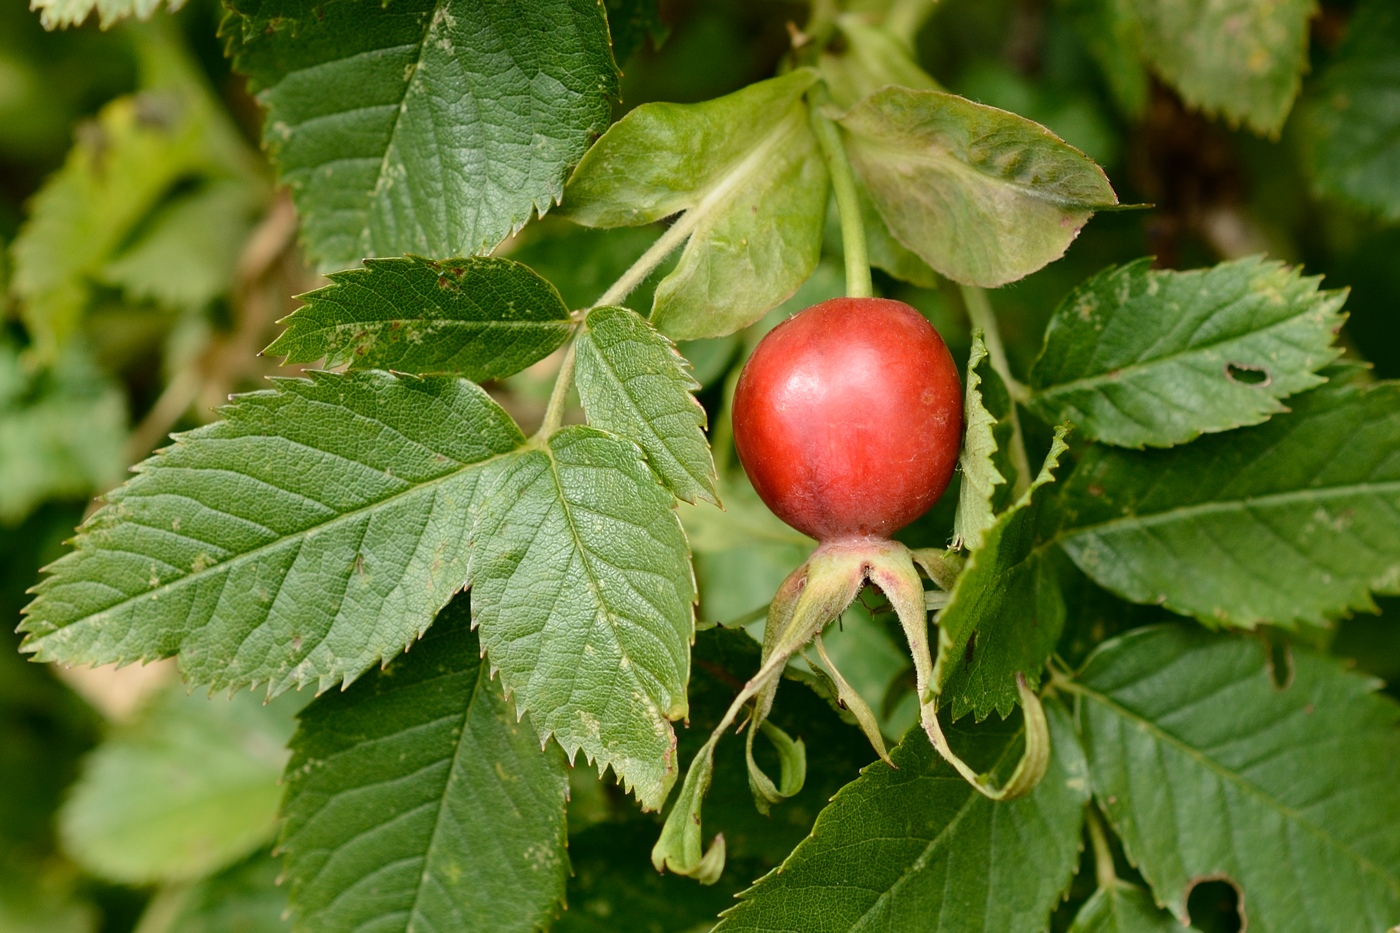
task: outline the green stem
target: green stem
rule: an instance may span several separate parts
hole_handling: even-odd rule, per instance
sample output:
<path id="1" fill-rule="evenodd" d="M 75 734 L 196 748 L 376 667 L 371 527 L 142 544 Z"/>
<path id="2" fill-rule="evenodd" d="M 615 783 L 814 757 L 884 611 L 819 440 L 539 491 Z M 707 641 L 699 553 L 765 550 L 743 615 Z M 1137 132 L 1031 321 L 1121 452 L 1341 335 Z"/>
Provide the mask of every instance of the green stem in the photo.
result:
<path id="1" fill-rule="evenodd" d="M 569 390 L 572 386 L 576 348 L 576 340 L 571 339 L 564 357 L 540 427 L 534 438 L 540 441 L 546 441 L 561 425 Z"/>
<path id="2" fill-rule="evenodd" d="M 1091 803 L 1086 806 L 1086 824 L 1094 854 L 1096 877 L 1098 887 L 1102 889 L 1111 889 L 1118 881 L 1112 852 L 1103 822 L 1094 805 Z"/>
<path id="3" fill-rule="evenodd" d="M 856 298 L 871 297 L 873 290 L 864 225 L 859 198 L 851 165 L 836 125 L 822 113 L 822 108 L 832 100 L 824 84 L 816 84 L 808 94 L 811 122 L 824 155 L 830 175 L 839 213 L 845 263 L 847 297 Z"/>
<path id="4" fill-rule="evenodd" d="M 1011 459 L 1017 473 L 1014 491 L 1018 497 L 1029 489 L 1032 476 L 1023 433 L 1016 405 L 1025 403 L 1029 398 L 1029 390 L 1012 376 L 996 318 L 985 291 L 979 287 L 959 285 L 969 319 L 973 327 L 982 329 L 984 342 L 993 368 L 1004 382 L 1013 401 L 1011 413 L 1012 435 Z"/>

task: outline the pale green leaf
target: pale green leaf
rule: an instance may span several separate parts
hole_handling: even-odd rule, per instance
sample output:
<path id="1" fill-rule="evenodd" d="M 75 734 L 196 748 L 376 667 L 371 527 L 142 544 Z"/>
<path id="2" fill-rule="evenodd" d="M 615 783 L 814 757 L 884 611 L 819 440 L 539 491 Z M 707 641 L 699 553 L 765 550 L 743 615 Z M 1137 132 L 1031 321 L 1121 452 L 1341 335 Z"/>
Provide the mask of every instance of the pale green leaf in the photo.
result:
<path id="1" fill-rule="evenodd" d="M 974 331 L 968 364 L 964 400 L 964 435 L 959 464 L 961 474 L 954 528 L 954 547 L 975 550 L 980 546 L 984 535 L 996 522 L 996 516 L 1009 505 L 1016 472 L 1010 453 L 1014 430 L 1011 418 L 1013 403 L 1003 381 L 993 368 L 980 331 Z"/>
<path id="2" fill-rule="evenodd" d="M 82 499 L 120 479 L 127 421 L 126 402 L 120 387 L 98 371 L 92 361 L 72 347 L 49 368 L 33 373 L 22 362 L 18 349 L 0 337 L 0 526 L 17 524 L 45 499 Z"/>
<path id="3" fill-rule="evenodd" d="M 897 278 L 923 288 L 936 289 L 940 282 L 939 276 L 923 259 L 900 243 L 891 232 L 870 198 L 869 194 L 857 178 L 863 224 L 866 235 L 868 258 L 872 267 L 879 268 Z"/>
<path id="4" fill-rule="evenodd" d="M 243 862 L 199 883 L 191 889 L 176 889 L 180 905 L 177 916 L 168 927 L 169 933 L 292 933 L 292 923 L 286 916 L 288 907 L 287 888 L 279 885 L 280 872 L 279 863 L 266 852 L 260 852 Z M 153 898 L 148 915 L 157 908 L 159 902 Z"/>
<path id="5" fill-rule="evenodd" d="M 888 87 L 873 93 L 840 119 L 852 162 L 876 207 L 896 239 L 940 273 L 960 283 L 993 287 L 1021 278 L 1061 256 L 1095 210 L 1118 204 L 1104 173 L 1091 160 L 1041 126 L 1016 115 L 938 91 Z"/>
<path id="6" fill-rule="evenodd" d="M 1381 215 L 1387 222 L 1400 222 L 1400 122 L 1400 8 L 1390 0 L 1369 0 L 1358 4 L 1348 24 L 1346 38 L 1338 49 L 1335 60 L 1323 73 L 1305 111 L 1304 139 L 1316 187 L 1322 192 Z"/>
<path id="7" fill-rule="evenodd" d="M 50 30 L 80 25 L 95 11 L 98 15 L 101 28 L 106 29 L 121 20 L 132 17 L 142 20 L 148 19 L 164 4 L 169 12 L 174 13 L 183 7 L 185 0 L 31 0 L 29 9 L 39 11 L 43 27 Z"/>
<path id="8" fill-rule="evenodd" d="M 1317 0 L 1131 0 L 1141 29 L 1143 55 L 1152 69 L 1180 92 L 1186 102 L 1209 113 L 1222 113 L 1231 124 L 1245 123 L 1257 132 L 1275 134 L 1282 128 L 1300 88 L 1302 74 L 1307 68 L 1308 22 L 1317 10 Z"/>
<path id="9" fill-rule="evenodd" d="M 352 368 L 380 368 L 413 373 L 454 373 L 479 382 L 517 373 L 562 345 L 571 331 L 567 310 L 554 287 L 527 267 L 508 259 L 476 257 L 435 261 L 417 257 L 365 260 L 364 268 L 329 274 L 332 284 L 302 296 L 305 304 L 286 319 L 287 328 L 265 352 L 285 356 L 288 364 L 324 360 L 327 367 L 349 363 Z"/>
<path id="10" fill-rule="evenodd" d="M 1288 670 L 1271 670 L 1268 648 L 1258 639 L 1210 634 L 1192 625 L 1173 625 L 1137 630 L 1104 645 L 1087 663 L 1072 689 L 1095 795 L 1154 894 L 1184 923 L 1190 887 L 1204 878 L 1225 878 L 1236 884 L 1252 929 L 1302 931 L 1384 931 L 1400 919 L 1400 796 L 1395 795 L 1395 764 L 1400 758 L 1400 706 L 1377 693 L 1378 682 L 1346 671 L 1339 662 L 1294 648 Z"/>
<path id="11" fill-rule="evenodd" d="M 798 69 L 784 76 L 757 83 L 727 96 L 698 104 L 645 103 L 618 122 L 589 150 L 568 184 L 563 209 L 569 217 L 587 226 L 615 227 L 650 223 L 683 211 L 654 248 L 665 250 L 687 243 L 677 266 L 657 287 L 651 318 L 660 331 L 677 340 L 719 336 L 741 329 L 790 296 L 811 274 L 819 259 L 829 180 L 802 96 L 818 78 L 811 69 Z"/>
<path id="12" fill-rule="evenodd" d="M 1138 886 L 1119 881 L 1109 887 L 1099 888 L 1079 910 L 1068 933 L 1198 933 L 1194 927 L 1185 927 L 1169 913 L 1159 908 L 1148 893 Z"/>
<path id="13" fill-rule="evenodd" d="M 1065 428 L 1060 428 L 1039 474 L 1011 508 L 1001 514 L 982 536 L 980 546 L 973 550 L 950 595 L 950 601 L 938 617 L 938 653 L 934 674 L 940 709 L 948 709 L 955 720 L 972 710 L 980 721 L 994 710 L 1005 718 L 1017 704 L 1016 673 L 1021 673 L 1035 686 L 1064 625 L 1065 607 L 1053 566 L 1036 544 L 1038 524 L 1065 449 Z"/>
<path id="14" fill-rule="evenodd" d="M 885 29 L 868 21 L 867 17 L 856 14 L 845 14 L 837 17 L 835 23 L 840 41 L 826 47 L 819 57 L 819 69 L 835 103 L 843 109 L 848 109 L 878 89 L 890 85 L 894 85 L 923 90 L 942 90 L 937 82 L 915 62 L 912 49 Z"/>
<path id="15" fill-rule="evenodd" d="M 675 499 L 659 485 L 634 444 L 589 427 L 573 426 L 555 433 L 546 445 L 529 448 L 502 461 L 480 503 L 472 533 L 469 573 L 473 614 L 484 647 L 507 692 L 544 737 L 553 736 L 572 759 L 580 749 L 601 768 L 610 766 L 646 809 L 659 808 L 676 776 L 675 737 L 669 721 L 685 716 L 690 644 L 693 637 L 695 587 L 685 538 L 673 507 Z"/>
<path id="16" fill-rule="evenodd" d="M 460 933 L 533 933 L 547 924 L 562 896 L 569 867 L 565 844 L 566 765 L 557 747 L 545 749 L 530 722 L 521 720 L 490 676 L 475 633 L 470 632 L 468 598 L 460 595 L 445 608 L 424 638 L 383 670 L 372 672 L 345 691 L 323 695 L 302 712 L 287 773 L 282 844 L 297 930 L 307 933 L 373 929 L 377 931 L 450 930 Z"/>
<path id="17" fill-rule="evenodd" d="M 117 729 L 89 758 L 60 815 L 60 831 L 66 851 L 90 872 L 123 883 L 193 880 L 227 866 L 267 843 L 272 838 L 280 790 L 277 781 L 287 757 L 284 746 L 292 731 L 292 716 L 300 701 L 292 695 L 271 705 L 246 692 L 230 698 L 190 696 L 177 684 L 161 693 L 133 724 Z"/>
<path id="18" fill-rule="evenodd" d="M 1078 864 L 1083 805 L 1089 793 L 1084 761 L 1066 715 L 1056 703 L 1047 704 L 1055 750 L 1045 779 L 1030 795 L 1009 803 L 993 802 L 977 792 L 935 753 L 917 726 L 891 754 L 898 769 L 877 761 L 837 794 L 818 817 L 812 832 L 780 867 L 740 896 L 740 903 L 727 912 L 715 933 L 792 931 L 796 933 L 915 930 L 931 933 L 1002 933 L 1006 931 L 1044 931 Z M 974 730 L 948 729 L 953 748 L 979 769 L 1007 770 L 1021 753 L 1021 728 L 1018 722 L 989 722 Z"/>
<path id="19" fill-rule="evenodd" d="M 1299 269 L 1253 257 L 1190 272 L 1152 271 L 1150 258 L 1105 270 L 1075 289 L 1058 306 L 1046 331 L 1044 350 L 1030 371 L 1031 409 L 1050 422 L 1070 421 L 1088 438 L 1131 448 L 1180 444 L 1202 435 L 1258 423 L 1287 409 L 1279 400 L 1325 382 L 1316 372 L 1342 353 L 1333 341 L 1345 318 L 1340 312 L 1346 291 L 1319 291 L 1320 277 L 1303 278 Z"/>
<path id="20" fill-rule="evenodd" d="M 1093 446 L 1081 460 L 1063 491 L 1064 512 L 1059 539 L 1079 567 L 1103 586 L 1134 602 L 1157 603 L 1213 625 L 1252 627 L 1262 622 L 1319 624 L 1353 610 L 1374 610 L 1370 592 L 1400 593 L 1400 383 L 1344 384 L 1333 369 L 1334 383 L 1290 399 L 1294 411 L 1274 416 L 1267 424 L 1202 439 L 1169 451 L 1135 452 Z"/>
<path id="21" fill-rule="evenodd" d="M 41 659 L 83 664 L 150 660 L 179 654 L 182 672 L 189 681 L 224 688 L 266 683 L 271 694 L 310 683 L 323 690 L 358 675 L 412 643 L 465 580 L 469 516 L 484 465 L 524 442 L 511 420 L 479 387 L 458 379 L 398 377 L 371 371 L 347 375 L 312 373 L 310 379 L 277 379 L 271 389 L 240 396 L 222 411 L 228 419 L 179 436 L 176 444 L 146 461 L 81 528 L 72 552 L 54 563 L 25 614 L 25 649 Z"/>
<path id="22" fill-rule="evenodd" d="M 237 68 L 250 76 L 252 88 L 268 111 L 264 140 L 302 215 L 304 240 L 311 257 L 324 269 L 348 267 L 364 257 L 403 255 L 457 256 L 488 250 L 559 199 L 566 171 L 582 154 L 590 138 L 606 128 L 617 83 L 603 8 L 596 0 L 546 0 L 504 5 L 486 0 L 412 0 L 389 8 L 376 0 L 356 0 L 316 6 L 297 0 L 234 0 L 224 26 Z"/>
<path id="23" fill-rule="evenodd" d="M 634 440 L 647 455 L 651 468 L 678 497 L 693 504 L 698 498 L 717 504 L 715 468 L 705 435 L 706 414 L 692 393 L 700 387 L 690 374 L 688 363 L 677 353 L 673 344 L 634 313 L 623 308 L 602 308 L 590 312 L 576 347 L 576 384 L 589 424 Z"/>

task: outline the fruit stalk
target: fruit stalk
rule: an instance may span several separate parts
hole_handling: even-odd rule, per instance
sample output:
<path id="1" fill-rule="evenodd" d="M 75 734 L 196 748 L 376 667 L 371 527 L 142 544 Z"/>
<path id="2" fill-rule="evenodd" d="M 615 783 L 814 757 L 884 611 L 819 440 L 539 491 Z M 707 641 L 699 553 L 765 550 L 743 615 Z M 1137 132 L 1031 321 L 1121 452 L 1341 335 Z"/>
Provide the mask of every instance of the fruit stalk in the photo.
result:
<path id="1" fill-rule="evenodd" d="M 866 239 L 858 194 L 852 169 L 837 127 L 822 111 L 832 101 L 824 84 L 818 83 L 807 93 L 812 126 L 824 155 L 830 176 L 839 214 L 845 263 L 846 293 L 849 298 L 865 298 L 874 295 Z"/>

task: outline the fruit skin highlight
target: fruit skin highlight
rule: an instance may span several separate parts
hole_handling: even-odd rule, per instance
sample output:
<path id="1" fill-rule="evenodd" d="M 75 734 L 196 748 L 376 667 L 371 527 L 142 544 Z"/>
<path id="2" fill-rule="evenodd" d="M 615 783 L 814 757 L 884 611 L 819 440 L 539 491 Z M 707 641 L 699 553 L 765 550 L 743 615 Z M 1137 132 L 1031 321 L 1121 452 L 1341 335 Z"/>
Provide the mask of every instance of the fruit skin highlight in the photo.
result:
<path id="1" fill-rule="evenodd" d="M 741 463 L 762 500 L 787 524 L 823 542 L 862 537 L 886 538 L 927 511 L 946 489 L 958 460 L 963 422 L 962 388 L 957 369 L 941 336 L 919 312 L 902 302 L 877 298 L 837 298 L 812 306 L 780 324 L 760 342 L 740 374 L 733 405 L 734 443 Z"/>

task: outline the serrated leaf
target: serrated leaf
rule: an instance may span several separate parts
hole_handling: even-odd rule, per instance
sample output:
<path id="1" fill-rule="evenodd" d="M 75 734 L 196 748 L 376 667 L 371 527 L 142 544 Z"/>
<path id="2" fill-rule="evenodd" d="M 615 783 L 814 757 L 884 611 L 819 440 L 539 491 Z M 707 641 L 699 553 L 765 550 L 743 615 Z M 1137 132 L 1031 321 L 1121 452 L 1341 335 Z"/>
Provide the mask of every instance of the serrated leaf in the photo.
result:
<path id="1" fill-rule="evenodd" d="M 591 311 L 576 345 L 576 384 L 589 424 L 635 441 L 647 455 L 650 466 L 677 497 L 693 504 L 699 498 L 718 505 L 715 467 L 705 435 L 706 413 L 692 393 L 700 387 L 690 374 L 688 364 L 671 343 L 631 310 L 612 307 Z"/>
<path id="2" fill-rule="evenodd" d="M 479 382 L 511 375 L 540 360 L 565 342 L 572 328 L 568 311 L 555 288 L 524 265 L 508 259 L 479 257 L 436 260 L 413 257 L 365 260 L 363 268 L 328 274 L 331 284 L 302 296 L 305 304 L 286 319 L 287 328 L 265 352 L 286 357 L 287 364 L 324 360 L 327 367 L 350 363 L 351 368 L 377 368 L 418 374 L 454 373 Z"/>
<path id="3" fill-rule="evenodd" d="M 997 931 L 1043 931 L 1078 863 L 1082 808 L 1088 793 L 1084 762 L 1065 713 L 1052 702 L 1048 711 L 1054 739 L 1054 753 L 1046 779 L 1030 795 L 1010 803 L 995 803 L 978 793 L 935 753 L 917 726 L 892 753 L 897 769 L 877 761 L 837 794 L 818 817 L 812 832 L 780 867 L 740 896 L 740 903 L 727 912 L 715 933 L 800 929 L 804 933 L 889 930 L 973 933 Z M 995 722 L 967 731 L 952 729 L 949 734 L 956 751 L 980 769 L 1009 767 L 1019 755 L 1021 730 L 1018 722 Z"/>
<path id="4" fill-rule="evenodd" d="M 24 649 L 40 659 L 87 665 L 178 656 L 185 679 L 220 689 L 266 683 L 270 694 L 314 682 L 322 691 L 391 658 L 420 635 L 465 578 L 469 516 L 483 468 L 524 441 L 517 428 L 481 388 L 447 377 L 414 378 L 371 372 L 350 374 L 312 373 L 309 379 L 276 379 L 268 390 L 242 395 L 222 411 L 227 419 L 180 436 L 174 445 L 136 467 L 138 475 L 107 497 L 107 504 L 81 526 L 72 551 L 53 564 L 26 610 Z"/>
<path id="5" fill-rule="evenodd" d="M 251 88 L 268 111 L 264 140 L 297 205 L 308 252 L 322 269 L 345 268 L 365 257 L 403 255 L 458 256 L 486 251 L 560 199 L 565 172 L 582 154 L 590 138 L 606 128 L 617 83 L 603 7 L 595 0 L 546 0 L 506 5 L 478 0 L 413 0 L 388 8 L 376 0 L 314 5 L 297 0 L 234 0 L 223 28 L 237 69 L 250 76 Z"/>
<path id="6" fill-rule="evenodd" d="M 544 446 L 530 448 L 502 461 L 482 499 L 473 528 L 469 572 L 474 622 L 480 628 L 481 642 L 508 693 L 544 737 L 554 736 L 572 760 L 579 750 L 602 768 L 609 765 L 647 810 L 659 808 L 676 776 L 675 737 L 669 721 L 685 716 L 695 588 L 686 541 L 673 507 L 675 499 L 659 485 L 634 444 L 589 427 L 573 426 L 555 433 Z"/>
<path id="7" fill-rule="evenodd" d="M 848 109 L 870 94 L 885 86 L 896 85 L 916 89 L 942 90 L 937 82 L 918 65 L 909 46 L 882 27 L 869 22 L 867 17 L 852 12 L 836 17 L 835 24 L 840 42 L 826 47 L 819 56 L 819 67 L 834 102 L 843 109 Z"/>
<path id="8" fill-rule="evenodd" d="M 1376 213 L 1391 223 L 1400 222 L 1400 175 L 1394 168 L 1400 161 L 1400 9 L 1386 0 L 1370 0 L 1358 4 L 1348 23 L 1346 35 L 1332 64 L 1322 74 L 1305 111 L 1304 140 L 1316 188 L 1321 192 Z"/>
<path id="9" fill-rule="evenodd" d="M 0 337 L 0 526 L 17 524 L 45 499 L 82 499 L 120 478 L 127 417 L 125 398 L 119 386 L 98 371 L 92 361 L 72 347 L 50 369 L 30 373 L 12 344 Z"/>
<path id="10" fill-rule="evenodd" d="M 1267 424 L 1202 439 L 1168 451 L 1137 452 L 1092 446 L 1065 485 L 1060 541 L 1078 566 L 1101 585 L 1134 602 L 1157 603 L 1212 625 L 1252 627 L 1262 622 L 1319 624 L 1353 610 L 1375 611 L 1370 593 L 1400 591 L 1400 383 L 1358 384 L 1337 381 L 1289 400 L 1294 411 L 1274 416 Z"/>
<path id="11" fill-rule="evenodd" d="M 1031 409 L 1052 423 L 1070 421 L 1089 438 L 1124 447 L 1163 446 L 1185 443 L 1201 435 L 1256 424 L 1287 409 L 1279 400 L 1325 382 L 1316 372 L 1341 355 L 1333 341 L 1345 318 L 1340 312 L 1346 291 L 1319 291 L 1320 277 L 1303 278 L 1299 268 L 1252 257 L 1190 272 L 1152 270 L 1150 258 L 1102 271 L 1069 294 L 1057 308 L 1046 331 L 1044 349 L 1030 371 Z"/>
<path id="12" fill-rule="evenodd" d="M 66 851 L 90 872 L 111 880 L 134 884 L 195 879 L 232 864 L 267 843 L 274 834 L 279 775 L 287 756 L 283 748 L 292 731 L 292 713 L 300 703 L 294 696 L 270 705 L 249 694 L 239 694 L 231 699 L 190 696 L 178 684 L 160 695 L 136 722 L 115 732 L 91 755 L 60 814 L 60 830 Z"/>
<path id="13" fill-rule="evenodd" d="M 939 708 L 948 710 L 955 721 L 971 710 L 979 721 L 995 710 L 1005 718 L 1018 703 L 1016 673 L 1023 673 L 1033 687 L 1058 639 L 1065 621 L 1065 608 L 1054 567 L 1037 545 L 1037 527 L 1066 447 L 1063 428 L 1059 428 L 1038 476 L 1010 509 L 1002 513 L 982 536 L 980 548 L 973 550 L 952 591 L 948 605 L 938 616 L 938 653 L 934 672 Z"/>
<path id="14" fill-rule="evenodd" d="M 1137 886 L 1119 881 L 1110 886 L 1099 888 L 1079 910 L 1068 933 L 1198 933 L 1195 927 L 1186 927 L 1169 913 L 1156 906 L 1148 892 Z"/>
<path id="15" fill-rule="evenodd" d="M 1183 923 L 1187 920 L 1186 899 L 1195 881 L 1226 877 L 1238 886 L 1252 926 L 1270 930 L 1386 930 L 1400 915 L 1400 800 L 1395 793 L 1394 766 L 1400 758 L 1400 706 L 1376 693 L 1379 682 L 1345 671 L 1339 663 L 1294 647 L 1289 670 L 1270 671 L 1269 651 L 1261 640 L 1210 634 L 1194 626 L 1174 625 L 1137 630 L 1104 645 L 1087 663 L 1076 684 L 1077 716 L 1096 796 L 1132 859 L 1156 894 Z"/>
<path id="16" fill-rule="evenodd" d="M 372 672 L 345 691 L 323 695 L 302 712 L 288 769 L 282 842 L 291 901 L 299 932 L 369 929 L 384 931 L 438 930 L 532 933 L 546 925 L 562 895 L 570 867 L 565 845 L 566 765 L 557 747 L 544 748 L 534 728 L 519 717 L 489 675 L 476 634 L 470 630 L 468 598 L 460 595 L 444 609 L 424 638 L 383 670 Z"/>
<path id="17" fill-rule="evenodd" d="M 714 100 L 696 104 L 650 103 L 638 107 L 612 127 L 587 153 L 569 182 L 562 211 L 586 226 L 608 227 L 647 224 L 684 210 L 662 238 L 672 247 L 687 243 L 676 268 L 657 286 L 651 317 L 658 329 L 676 340 L 720 336 L 742 329 L 790 296 L 810 276 L 819 259 L 829 180 L 802 96 L 819 77 L 804 67 Z"/>
<path id="18" fill-rule="evenodd" d="M 1014 431 L 1011 419 L 1013 403 L 1003 381 L 993 368 L 980 331 L 974 331 L 967 369 L 964 414 L 965 431 L 958 465 L 962 476 L 958 496 L 954 527 L 954 548 L 978 549 L 986 532 L 995 524 L 997 515 L 1009 505 L 1016 471 L 1010 457 Z"/>
<path id="19" fill-rule="evenodd" d="M 50 30 L 80 25 L 95 11 L 98 15 L 100 26 L 105 30 L 121 20 L 132 17 L 142 20 L 149 19 L 163 4 L 171 14 L 183 8 L 184 0 L 31 0 L 30 9 L 40 12 L 40 18 L 44 28 Z"/>
<path id="20" fill-rule="evenodd" d="M 1061 256 L 1095 210 L 1116 205 L 1118 200 L 1100 167 L 1045 128 L 1026 119 L 940 91 L 888 87 L 873 93 L 840 119 L 853 165 L 893 236 L 942 275 L 964 284 L 996 287 L 1029 274 Z"/>

